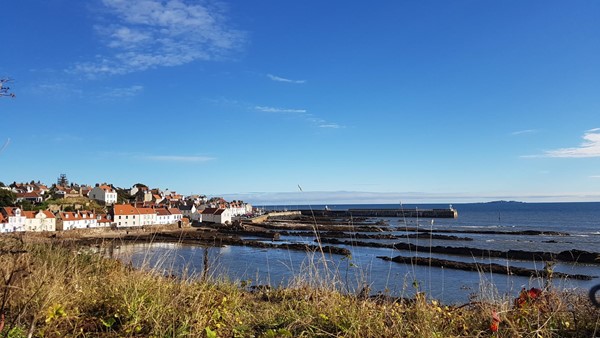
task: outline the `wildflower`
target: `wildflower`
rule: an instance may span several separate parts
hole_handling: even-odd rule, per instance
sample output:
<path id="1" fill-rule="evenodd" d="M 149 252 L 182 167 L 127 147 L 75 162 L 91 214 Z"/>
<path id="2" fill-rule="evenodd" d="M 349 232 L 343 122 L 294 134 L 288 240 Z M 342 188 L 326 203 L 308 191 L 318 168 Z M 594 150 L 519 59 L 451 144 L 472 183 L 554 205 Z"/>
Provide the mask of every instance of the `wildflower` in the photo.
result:
<path id="1" fill-rule="evenodd" d="M 490 325 L 490 330 L 493 332 L 497 332 L 499 329 L 499 324 L 501 321 L 499 317 L 497 312 L 494 310 L 492 310 L 492 321 Z"/>
<path id="2" fill-rule="evenodd" d="M 520 291 L 519 295 L 515 300 L 515 307 L 520 308 L 524 307 L 527 304 L 538 299 L 541 295 L 542 294 L 542 290 L 537 288 L 532 287 L 529 291 L 524 288 Z"/>
<path id="3" fill-rule="evenodd" d="M 533 300 L 538 298 L 541 294 L 542 292 L 542 290 L 537 288 L 531 288 L 528 292 L 528 294 L 529 298 Z"/>

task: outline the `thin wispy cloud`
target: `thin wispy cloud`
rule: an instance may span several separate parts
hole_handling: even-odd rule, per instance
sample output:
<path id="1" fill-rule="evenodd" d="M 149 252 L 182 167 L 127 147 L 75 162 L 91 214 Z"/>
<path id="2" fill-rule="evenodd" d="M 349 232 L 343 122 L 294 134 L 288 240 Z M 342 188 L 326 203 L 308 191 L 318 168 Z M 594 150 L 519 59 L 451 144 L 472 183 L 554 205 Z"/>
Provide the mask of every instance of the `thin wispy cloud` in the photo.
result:
<path id="1" fill-rule="evenodd" d="M 73 70 L 90 76 L 124 74 L 164 66 L 177 66 L 200 60 L 213 60 L 222 58 L 241 48 L 245 40 L 244 33 L 230 27 L 225 14 L 221 6 L 207 2 L 195 2 L 184 0 L 101 0 L 107 15 L 104 19 L 113 23 L 99 25 L 94 28 L 110 51 L 106 54 L 98 56 L 93 60 L 76 64 Z"/>
<path id="2" fill-rule="evenodd" d="M 0 147 L 0 154 L 10 145 L 11 141 L 11 140 L 9 137 L 4 144 Z"/>
<path id="3" fill-rule="evenodd" d="M 150 155 L 148 156 L 143 156 L 140 158 L 147 160 L 153 161 L 170 162 L 206 162 L 214 160 L 216 158 L 204 156 L 187 156 L 165 155 Z"/>
<path id="4" fill-rule="evenodd" d="M 342 128 L 344 127 L 338 124 L 333 123 L 329 123 L 327 124 L 322 124 L 318 125 L 319 128 L 323 128 L 338 129 Z"/>
<path id="5" fill-rule="evenodd" d="M 544 154 L 540 155 L 541 157 L 562 158 L 585 158 L 600 157 L 600 128 L 594 128 L 586 131 L 582 137 L 584 140 L 578 147 L 562 148 L 559 149 L 546 151 Z"/>
<path id="6" fill-rule="evenodd" d="M 291 83 L 298 84 L 302 84 L 306 83 L 306 80 L 294 80 L 277 76 L 276 75 L 268 74 L 267 73 L 267 77 L 274 81 L 278 82 Z"/>
<path id="7" fill-rule="evenodd" d="M 590 178 L 599 179 L 600 179 L 600 175 L 593 175 L 589 176 Z"/>
<path id="8" fill-rule="evenodd" d="M 296 109 L 282 108 L 266 106 L 255 106 L 254 110 L 262 112 L 270 113 L 274 113 L 289 114 L 302 119 L 314 126 L 319 128 L 330 129 L 340 129 L 345 127 L 337 123 L 329 122 L 308 112 L 306 109 Z"/>
<path id="9" fill-rule="evenodd" d="M 525 130 L 521 130 L 512 132 L 511 135 L 516 135 L 531 134 L 539 132 L 537 131 L 539 130 L 531 129 L 527 129 Z"/>
<path id="10" fill-rule="evenodd" d="M 303 114 L 307 112 L 307 110 L 303 109 L 294 109 L 280 108 L 264 106 L 255 106 L 255 110 L 263 112 L 276 113 L 286 113 Z"/>
<path id="11" fill-rule="evenodd" d="M 128 98 L 136 96 L 143 92 L 144 87 L 140 85 L 133 85 L 129 87 L 119 88 L 113 88 L 109 89 L 104 93 L 99 96 L 105 98 Z"/>

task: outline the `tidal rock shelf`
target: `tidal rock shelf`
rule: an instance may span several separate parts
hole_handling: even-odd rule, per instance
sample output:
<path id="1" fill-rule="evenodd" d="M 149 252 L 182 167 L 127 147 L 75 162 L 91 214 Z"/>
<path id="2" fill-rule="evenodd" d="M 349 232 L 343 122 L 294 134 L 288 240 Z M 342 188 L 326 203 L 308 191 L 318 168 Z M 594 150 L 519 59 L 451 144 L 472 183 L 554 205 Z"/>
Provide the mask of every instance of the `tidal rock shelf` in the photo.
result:
<path id="1" fill-rule="evenodd" d="M 543 270 L 537 270 L 519 267 L 501 265 L 493 263 L 487 264 L 460 262 L 435 258 L 397 256 L 393 257 L 381 256 L 377 256 L 377 258 L 398 263 L 404 264 L 436 267 L 454 269 L 466 271 L 475 271 L 480 272 L 522 276 L 529 277 L 541 277 L 548 278 L 549 274 Z M 575 274 L 567 274 L 559 272 L 552 272 L 552 278 L 566 278 L 580 280 L 591 280 L 597 276 L 594 276 Z"/>
<path id="2" fill-rule="evenodd" d="M 501 235 L 510 235 L 533 236 L 570 236 L 570 234 L 565 232 L 548 231 L 528 230 L 511 231 L 493 230 L 475 230 L 477 229 L 469 230 L 447 229 L 428 229 L 420 227 L 412 227 L 414 226 L 406 227 L 401 225 L 396 227 L 398 231 L 406 231 L 422 233 L 449 233 L 472 234 L 478 234 Z"/>
<path id="3" fill-rule="evenodd" d="M 533 251 L 513 250 L 503 251 L 464 247 L 434 246 L 419 246 L 408 243 L 384 244 L 385 243 L 368 242 L 349 240 L 342 241 L 334 238 L 322 238 L 321 243 L 355 246 L 361 246 L 385 248 L 392 248 L 398 250 L 425 252 L 480 258 L 503 258 L 513 260 L 536 261 L 557 261 L 575 263 L 596 264 L 600 264 L 600 253 L 584 251 L 575 249 L 564 251 L 557 253 Z"/>
<path id="4" fill-rule="evenodd" d="M 374 234 L 354 233 L 331 231 L 319 232 L 319 236 L 323 238 L 340 238 L 363 239 L 388 240 L 412 238 L 425 239 L 441 240 L 464 241 L 471 241 L 474 239 L 467 237 L 462 237 L 450 235 L 427 234 L 421 233 L 413 233 L 404 235 L 382 234 Z M 314 237 L 315 232 L 305 231 L 298 231 L 294 232 L 284 231 L 279 231 L 280 235 L 285 236 L 291 236 Z"/>

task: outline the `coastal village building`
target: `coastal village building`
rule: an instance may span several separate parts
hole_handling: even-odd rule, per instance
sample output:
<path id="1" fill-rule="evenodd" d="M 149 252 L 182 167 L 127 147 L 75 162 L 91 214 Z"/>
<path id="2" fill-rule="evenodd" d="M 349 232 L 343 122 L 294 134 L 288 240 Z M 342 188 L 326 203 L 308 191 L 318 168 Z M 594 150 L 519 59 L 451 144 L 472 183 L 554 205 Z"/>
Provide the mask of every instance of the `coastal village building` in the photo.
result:
<path id="1" fill-rule="evenodd" d="M 197 209 L 195 205 L 192 203 L 187 204 L 189 205 L 179 205 L 178 209 L 182 212 L 183 216 L 183 217 L 187 217 L 188 219 L 192 219 L 192 215 L 196 213 Z"/>
<path id="2" fill-rule="evenodd" d="M 112 224 L 111 220 L 108 219 L 106 214 L 99 214 L 96 216 L 97 220 L 97 225 L 99 228 L 104 227 L 110 227 Z"/>
<path id="3" fill-rule="evenodd" d="M 25 231 L 25 227 L 26 217 L 22 213 L 21 209 L 16 207 L 3 207 L 0 211 L 4 220 L 2 224 L 3 224 L 1 228 L 3 232 L 16 232 Z"/>
<path id="4" fill-rule="evenodd" d="M 183 220 L 183 215 L 181 211 L 177 208 L 169 208 L 167 209 L 171 215 L 169 221 L 170 219 L 170 223 L 168 224 L 176 224 Z"/>
<path id="5" fill-rule="evenodd" d="M 161 203 L 164 199 L 161 195 L 157 194 L 153 194 L 152 196 L 152 200 L 151 201 L 155 204 L 157 205 Z"/>
<path id="6" fill-rule="evenodd" d="M 82 185 L 84 186 L 80 186 L 79 191 L 80 195 L 84 197 L 89 197 L 89 194 L 93 188 L 88 186 Z"/>
<path id="7" fill-rule="evenodd" d="M 4 216 L 1 212 L 0 215 L 0 233 L 10 232 L 8 230 L 8 220 L 4 218 Z"/>
<path id="8" fill-rule="evenodd" d="M 223 208 L 207 208 L 202 211 L 202 222 L 213 223 L 226 224 L 231 223 L 233 215 L 232 216 L 231 210 Z"/>
<path id="9" fill-rule="evenodd" d="M 182 212 L 177 208 L 146 208 L 142 207 L 138 208 L 132 205 L 126 204 L 113 205 L 113 209 L 110 214 L 113 223 L 118 227 L 134 227 L 155 225 L 162 224 L 178 224 L 183 218 Z"/>
<path id="10" fill-rule="evenodd" d="M 164 225 L 172 223 L 171 222 L 171 213 L 165 208 L 158 208 L 153 210 L 157 211 L 156 212 L 156 224 L 160 225 Z"/>
<path id="11" fill-rule="evenodd" d="M 110 214 L 113 221 L 117 227 L 137 227 L 141 226 L 141 219 L 140 215 L 138 211 L 134 206 L 126 204 L 120 204 L 114 205 Z"/>
<path id="12" fill-rule="evenodd" d="M 59 218 L 57 221 L 57 230 L 63 230 L 84 229 L 91 228 L 106 227 L 110 226 L 110 221 L 104 217 L 104 222 L 100 223 L 103 218 L 101 215 L 97 215 L 90 211 L 84 211 L 70 212 L 59 212 Z"/>
<path id="13" fill-rule="evenodd" d="M 232 216 L 237 216 L 249 214 L 252 212 L 252 206 L 241 201 L 235 201 L 235 200 L 227 204 L 227 209 L 230 209 Z"/>
<path id="14" fill-rule="evenodd" d="M 157 223 L 157 214 L 155 210 L 156 209 L 148 208 L 136 208 L 140 216 L 140 221 L 142 226 L 151 225 L 156 225 Z"/>
<path id="15" fill-rule="evenodd" d="M 31 193 L 35 192 L 39 195 L 43 195 L 49 191 L 48 187 L 46 185 L 39 183 L 41 182 L 35 183 L 20 183 L 12 182 L 14 183 L 9 186 L 13 192 L 18 193 Z"/>
<path id="16" fill-rule="evenodd" d="M 82 188 L 80 187 L 70 187 L 56 186 L 55 189 L 54 196 L 58 198 L 63 198 L 67 199 L 72 198 L 77 198 L 85 196 L 87 196 L 82 193 Z"/>
<path id="17" fill-rule="evenodd" d="M 56 231 L 56 218 L 52 212 L 48 211 L 43 211 L 41 210 L 36 212 L 34 211 L 23 211 L 22 214 L 25 218 L 25 231 L 39 232 L 42 231 Z"/>
<path id="18" fill-rule="evenodd" d="M 107 185 L 96 185 L 89 193 L 89 198 L 102 202 L 107 205 L 111 205 L 117 203 L 117 192 L 111 187 Z"/>
<path id="19" fill-rule="evenodd" d="M 202 222 L 203 220 L 203 210 L 196 210 L 191 216 L 191 218 L 188 218 L 189 220 L 198 222 Z"/>
<path id="20" fill-rule="evenodd" d="M 133 186 L 130 190 L 130 196 L 135 197 L 136 202 L 149 202 L 153 200 L 153 195 L 149 188 L 148 188 L 144 186 Z"/>
<path id="21" fill-rule="evenodd" d="M 18 203 L 23 201 L 25 200 L 34 203 L 34 204 L 43 202 L 43 197 L 37 192 L 25 192 L 21 193 L 16 193 L 16 197 L 15 201 Z"/>

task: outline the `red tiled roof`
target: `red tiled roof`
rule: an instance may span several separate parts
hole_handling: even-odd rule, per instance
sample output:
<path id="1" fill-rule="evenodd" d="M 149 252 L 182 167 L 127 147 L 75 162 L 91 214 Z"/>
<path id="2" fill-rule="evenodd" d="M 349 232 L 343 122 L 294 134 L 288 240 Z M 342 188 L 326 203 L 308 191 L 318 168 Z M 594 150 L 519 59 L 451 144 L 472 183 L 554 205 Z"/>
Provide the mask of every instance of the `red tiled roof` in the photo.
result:
<path id="1" fill-rule="evenodd" d="M 102 185 L 98 187 L 106 192 L 113 192 L 113 191 L 112 187 L 111 187 L 107 185 Z"/>
<path id="2" fill-rule="evenodd" d="M 172 214 L 182 214 L 182 212 L 177 208 L 169 208 L 168 211 Z"/>
<path id="3" fill-rule="evenodd" d="M 35 214 L 37 214 L 33 211 L 22 211 L 21 215 L 27 218 L 35 218 Z"/>
<path id="4" fill-rule="evenodd" d="M 202 211 L 202 214 L 215 214 L 215 212 L 219 209 L 215 208 L 207 208 Z"/>
<path id="5" fill-rule="evenodd" d="M 38 193 L 34 192 L 27 192 L 25 193 L 17 193 L 16 196 L 18 199 L 19 197 L 26 198 L 37 198 L 41 196 Z"/>
<path id="6" fill-rule="evenodd" d="M 92 211 L 88 211 L 84 210 L 85 211 L 73 212 L 63 212 L 59 213 L 59 217 L 64 221 L 73 221 L 90 219 L 94 219 L 95 217 Z M 87 217 L 82 217 L 85 215 Z"/>
<path id="7" fill-rule="evenodd" d="M 11 217 L 15 216 L 14 211 L 14 210 L 18 208 L 14 207 L 4 207 L 5 212 L 7 216 L 7 217 Z"/>
<path id="8" fill-rule="evenodd" d="M 8 220 L 5 219 L 2 213 L 0 213 L 0 223 L 7 223 Z"/>
<path id="9" fill-rule="evenodd" d="M 118 205 L 114 205 L 113 210 L 114 214 L 117 215 L 130 215 L 139 214 L 136 208 L 130 205 L 126 204 L 122 204 Z"/>
<path id="10" fill-rule="evenodd" d="M 171 214 L 166 208 L 158 208 L 154 209 L 157 214 L 157 215 L 162 216 L 167 216 Z"/>
<path id="11" fill-rule="evenodd" d="M 22 216 L 24 216 L 27 218 L 32 219 L 40 212 L 38 211 L 22 211 Z M 40 211 L 45 214 L 47 218 L 55 218 L 54 214 L 51 212 L 47 210 L 43 210 L 45 211 Z"/>
<path id="12" fill-rule="evenodd" d="M 139 214 L 156 214 L 155 210 L 151 208 L 137 208 Z"/>

